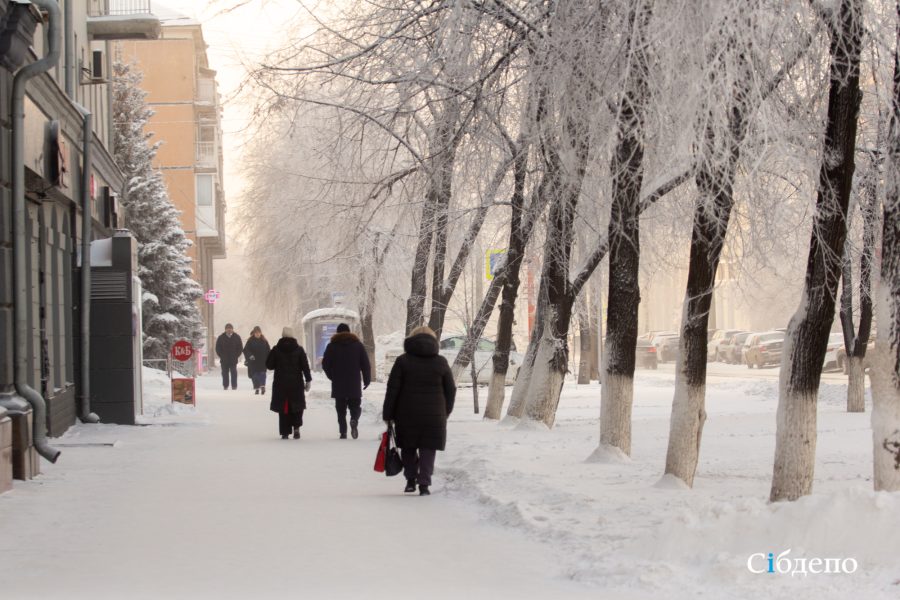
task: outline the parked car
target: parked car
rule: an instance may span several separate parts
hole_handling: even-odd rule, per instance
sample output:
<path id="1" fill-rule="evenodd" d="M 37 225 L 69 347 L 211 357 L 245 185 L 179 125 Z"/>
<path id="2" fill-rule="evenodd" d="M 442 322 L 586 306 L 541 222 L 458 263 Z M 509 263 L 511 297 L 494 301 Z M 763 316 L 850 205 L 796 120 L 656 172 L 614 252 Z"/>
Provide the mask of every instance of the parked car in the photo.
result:
<path id="1" fill-rule="evenodd" d="M 646 340 L 638 339 L 635 354 L 636 367 L 640 367 L 652 369 L 657 369 L 658 365 L 658 354 L 657 349 L 653 344 Z"/>
<path id="2" fill-rule="evenodd" d="M 770 331 L 768 332 L 750 334 L 747 338 L 743 350 L 744 360 L 749 368 L 757 367 L 758 368 L 771 364 L 776 364 L 780 363 L 785 333 L 778 331 Z"/>
<path id="3" fill-rule="evenodd" d="M 719 344 L 724 340 L 733 335 L 742 332 L 742 330 L 736 329 L 719 329 L 709 341 L 708 345 L 707 360 L 712 361 L 721 360 L 717 352 Z"/>
<path id="4" fill-rule="evenodd" d="M 844 349 L 844 338 L 842 333 L 837 332 L 829 334 L 827 349 L 823 364 L 823 371 L 836 370 L 840 369 L 841 367 L 838 362 L 837 353 L 839 349 Z M 846 357 L 846 352 L 844 352 L 844 356 Z"/>
<path id="5" fill-rule="evenodd" d="M 739 332 L 728 337 L 720 342 L 717 351 L 717 360 L 723 362 L 731 364 L 743 364 L 743 347 L 747 337 L 750 335 L 750 332 Z"/>
<path id="6" fill-rule="evenodd" d="M 844 345 L 842 344 L 835 352 L 835 359 L 837 368 L 845 375 L 849 375 L 849 363 Z M 871 331 L 869 339 L 866 348 L 866 354 L 863 360 L 863 365 L 864 369 L 868 369 L 870 365 L 869 361 L 871 356 L 874 351 L 875 341 L 875 332 Z"/>
<path id="7" fill-rule="evenodd" d="M 486 385 L 490 382 L 493 365 L 492 359 L 495 351 L 495 343 L 487 338 L 480 338 L 477 344 L 474 359 L 478 383 Z M 465 335 L 450 335 L 442 338 L 440 342 L 440 354 L 444 356 L 452 366 L 466 339 Z M 509 365 L 506 376 L 506 384 L 510 386 L 514 383 L 520 367 L 525 357 L 512 349 L 509 358 Z M 457 379 L 457 383 L 472 383 L 471 366 L 462 372 Z"/>
<path id="8" fill-rule="evenodd" d="M 680 336 L 666 336 L 658 338 L 657 348 L 658 360 L 662 362 L 676 361 L 679 353 Z"/>

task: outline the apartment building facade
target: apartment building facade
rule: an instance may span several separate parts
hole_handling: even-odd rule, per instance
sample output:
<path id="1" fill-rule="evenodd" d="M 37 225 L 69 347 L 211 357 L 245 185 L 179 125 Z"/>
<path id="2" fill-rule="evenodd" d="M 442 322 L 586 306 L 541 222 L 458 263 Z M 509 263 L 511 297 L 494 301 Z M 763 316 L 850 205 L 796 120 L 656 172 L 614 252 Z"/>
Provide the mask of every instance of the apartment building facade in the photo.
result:
<path id="1" fill-rule="evenodd" d="M 147 93 L 147 104 L 155 112 L 146 129 L 152 133 L 151 143 L 160 142 L 155 165 L 162 171 L 172 202 L 181 213 L 182 225 L 188 238 L 194 243 L 190 251 L 195 278 L 205 290 L 215 290 L 212 260 L 226 257 L 224 212 L 226 207 L 223 184 L 223 170 L 221 110 L 215 70 L 210 69 L 201 25 L 197 21 L 176 13 L 154 2 L 153 10 L 163 23 L 159 39 L 150 41 L 128 41 L 119 43 L 117 49 L 126 62 L 134 62 L 143 75 L 142 87 Z M 200 307 L 206 331 L 205 339 L 206 355 L 213 354 L 216 331 L 214 304 L 203 300 Z"/>

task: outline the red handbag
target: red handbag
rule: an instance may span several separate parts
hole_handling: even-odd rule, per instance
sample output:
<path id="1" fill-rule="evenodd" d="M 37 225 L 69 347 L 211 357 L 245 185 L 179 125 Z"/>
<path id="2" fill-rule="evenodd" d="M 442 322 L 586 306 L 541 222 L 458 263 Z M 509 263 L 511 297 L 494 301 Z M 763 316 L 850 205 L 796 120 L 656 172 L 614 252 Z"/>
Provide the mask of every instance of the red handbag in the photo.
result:
<path id="1" fill-rule="evenodd" d="M 385 431 L 382 435 L 381 442 L 376 456 L 376 460 L 374 466 L 374 470 L 377 472 L 384 472 L 385 468 L 386 454 L 388 450 L 389 442 L 389 432 Z"/>

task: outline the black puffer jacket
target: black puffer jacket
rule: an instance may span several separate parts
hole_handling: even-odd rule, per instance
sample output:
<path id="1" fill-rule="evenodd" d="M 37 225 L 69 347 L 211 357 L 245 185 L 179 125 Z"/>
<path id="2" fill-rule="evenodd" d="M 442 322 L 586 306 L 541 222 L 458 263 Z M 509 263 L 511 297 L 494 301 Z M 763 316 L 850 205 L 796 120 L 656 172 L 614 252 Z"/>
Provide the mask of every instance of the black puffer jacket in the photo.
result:
<path id="1" fill-rule="evenodd" d="M 276 345 L 270 352 L 266 360 L 267 369 L 274 371 L 270 409 L 275 412 L 285 412 L 285 403 L 287 402 L 289 412 L 296 413 L 306 408 L 304 382 L 312 380 L 307 357 L 304 350 L 294 338 L 281 338 Z"/>
<path id="2" fill-rule="evenodd" d="M 266 361 L 270 350 L 270 346 L 267 340 L 263 337 L 257 338 L 251 335 L 243 349 L 243 354 L 245 359 L 245 363 L 251 375 L 258 372 L 262 372 L 266 371 Z"/>
<path id="3" fill-rule="evenodd" d="M 241 338 L 237 333 L 233 333 L 230 337 L 226 333 L 222 333 L 217 339 L 215 349 L 220 361 L 221 367 L 228 367 L 237 366 L 239 357 L 240 357 L 243 349 L 243 344 Z"/>
<path id="4" fill-rule="evenodd" d="M 356 399 L 362 397 L 361 377 L 364 386 L 369 386 L 371 375 L 370 362 L 365 348 L 356 335 L 350 332 L 343 332 L 333 335 L 324 352 L 322 363 L 322 368 L 326 375 L 331 380 L 332 398 L 349 398 Z"/>
<path id="5" fill-rule="evenodd" d="M 405 353 L 397 358 L 389 376 L 383 410 L 383 419 L 395 421 L 398 446 L 402 448 L 427 448 L 444 451 L 446 443 L 446 423 L 454 405 L 456 388 L 447 359 L 439 355 L 438 341 L 429 334 L 420 334 L 407 338 L 404 342 Z"/>

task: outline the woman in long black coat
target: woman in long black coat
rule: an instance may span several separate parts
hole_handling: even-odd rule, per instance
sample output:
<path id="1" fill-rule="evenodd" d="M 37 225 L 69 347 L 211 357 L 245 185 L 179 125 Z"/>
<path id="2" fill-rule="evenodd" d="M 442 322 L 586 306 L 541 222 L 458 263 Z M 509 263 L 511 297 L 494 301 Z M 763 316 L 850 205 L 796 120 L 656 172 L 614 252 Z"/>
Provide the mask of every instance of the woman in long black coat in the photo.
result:
<path id="1" fill-rule="evenodd" d="M 437 450 L 445 450 L 447 430 L 446 423 L 454 405 L 456 388 L 447 359 L 439 355 L 439 346 L 434 332 L 429 327 L 420 327 L 413 330 L 404 343 L 405 353 L 397 358 L 389 376 L 383 410 L 383 419 L 389 424 L 393 421 L 398 445 L 401 451 L 407 483 L 404 492 L 414 492 L 418 482 L 420 495 L 428 495 Z"/>
<path id="2" fill-rule="evenodd" d="M 279 431 L 282 439 L 287 439 L 292 430 L 293 438 L 299 440 L 303 414 L 306 407 L 305 391 L 309 391 L 312 379 L 308 361 L 305 351 L 298 343 L 290 326 L 283 329 L 282 337 L 270 352 L 266 360 L 267 369 L 274 371 L 270 409 L 279 414 Z"/>
<path id="3" fill-rule="evenodd" d="M 266 360 L 271 349 L 269 344 L 262 332 L 260 326 L 255 326 L 252 331 L 250 336 L 244 347 L 243 352 L 245 363 L 248 369 L 248 375 L 253 384 L 255 394 L 265 394 L 266 377 L 267 373 Z"/>

